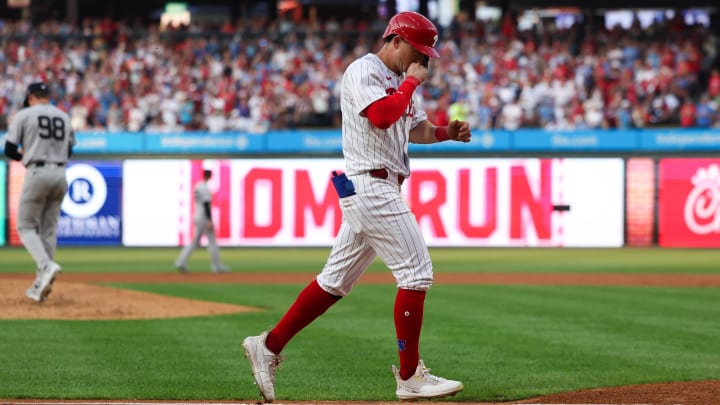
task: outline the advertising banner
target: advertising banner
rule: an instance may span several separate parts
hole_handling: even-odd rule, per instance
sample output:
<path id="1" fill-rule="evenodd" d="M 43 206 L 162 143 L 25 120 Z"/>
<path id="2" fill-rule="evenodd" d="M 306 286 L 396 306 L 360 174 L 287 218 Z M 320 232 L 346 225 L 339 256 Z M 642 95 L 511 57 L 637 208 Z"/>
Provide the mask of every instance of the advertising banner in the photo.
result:
<path id="1" fill-rule="evenodd" d="M 636 133 L 628 133 L 628 131 L 607 131 L 593 130 L 555 131 L 535 130 L 530 129 L 513 131 L 513 149 L 517 151 L 531 151 L 535 152 L 544 151 L 633 151 L 638 149 L 638 145 Z"/>
<path id="2" fill-rule="evenodd" d="M 120 195 L 121 191 L 121 162 L 95 162 L 71 161 L 66 169 L 66 176 L 68 183 L 68 190 L 62 203 L 60 217 L 58 223 L 58 245 L 119 245 L 121 241 Z M 12 162 L 10 166 L 9 186 L 10 222 L 9 243 L 14 246 L 21 246 L 22 244 L 17 233 L 17 210 L 26 169 L 18 162 Z"/>
<path id="3" fill-rule="evenodd" d="M 580 153 L 597 152 L 651 152 L 670 153 L 680 151 L 720 151 L 720 129 L 693 129 L 675 128 L 611 130 L 590 130 L 558 131 L 522 128 L 514 131 L 474 129 L 472 140 L 468 143 L 446 142 L 431 145 L 409 144 L 410 153 L 451 153 L 486 152 L 509 153 L 576 152 Z M 264 133 L 231 132 L 213 133 L 200 131 L 159 133 L 131 132 L 102 132 L 82 131 L 75 133 L 78 141 L 75 150 L 78 154 L 116 154 L 131 155 L 146 154 L 179 155 L 218 153 L 241 153 L 247 155 L 283 154 L 287 153 L 308 155 L 315 154 L 341 154 L 342 134 L 340 128 L 322 129 L 275 130 Z"/>
<path id="4" fill-rule="evenodd" d="M 72 161 L 66 169 L 66 176 L 68 183 L 68 189 L 61 207 L 61 213 L 58 228 L 58 245 L 119 245 L 121 241 L 120 197 L 122 189 L 122 164 L 118 161 L 90 162 Z"/>
<path id="5" fill-rule="evenodd" d="M 300 152 L 313 153 L 342 153 L 342 136 L 340 130 L 335 129 L 331 130 L 307 130 L 285 131 L 270 131 L 264 135 L 266 139 L 267 152 L 274 153 L 296 153 Z"/>
<path id="6" fill-rule="evenodd" d="M 230 201 L 232 174 L 230 160 L 164 160 L 148 161 L 129 160 L 124 162 L 123 225 L 123 244 L 127 246 L 172 246 L 185 245 L 191 241 L 194 233 L 193 223 L 194 207 L 193 190 L 195 185 L 202 180 L 202 171 L 207 168 L 213 172 L 210 184 L 213 195 L 212 213 L 216 236 L 219 244 L 231 244 L 230 227 L 239 223 L 239 218 L 231 218 L 230 214 L 238 211 L 231 208 Z"/>
<path id="7" fill-rule="evenodd" d="M 120 132 L 77 132 L 76 137 L 77 143 L 73 149 L 76 154 L 114 154 L 123 153 L 134 154 L 144 152 L 145 137 L 148 136 L 144 133 Z"/>
<path id="8" fill-rule="evenodd" d="M 673 128 L 669 129 L 651 129 L 634 132 L 640 138 L 640 150 L 672 152 L 670 151 L 717 151 L 720 147 L 720 130 L 714 129 L 688 129 Z"/>
<path id="9" fill-rule="evenodd" d="M 4 161 L 0 161 L 0 179 L 3 179 L 0 182 L 0 246 L 5 246 L 6 241 L 7 217 L 6 216 L 7 211 L 6 208 L 6 194 L 7 186 L 6 177 L 7 173 L 6 164 Z"/>
<path id="10" fill-rule="evenodd" d="M 219 153 L 260 153 L 264 151 L 264 136 L 260 134 L 230 133 L 185 132 L 183 133 L 153 133 L 145 134 L 144 143 L 144 153 L 155 154 L 196 154 Z"/>
<path id="11" fill-rule="evenodd" d="M 659 208 L 658 212 L 659 242 L 660 247 L 720 247 L 720 159 L 706 158 L 700 159 L 674 158 L 672 159 L 661 159 L 659 163 Z"/>
<path id="12" fill-rule="evenodd" d="M 626 191 L 626 212 L 627 238 L 626 242 L 628 246 L 643 247 L 651 246 L 653 242 L 655 207 L 655 164 L 652 158 L 629 158 L 626 163 L 627 168 Z"/>
<path id="13" fill-rule="evenodd" d="M 190 161 L 184 160 L 126 160 L 123 164 L 123 177 L 124 185 L 122 197 L 122 240 L 125 246 L 176 246 L 181 244 L 181 227 L 189 226 L 187 217 L 192 206 L 192 199 L 189 194 L 191 189 L 189 174 Z M 190 232 L 189 229 L 182 232 Z"/>
<path id="14" fill-rule="evenodd" d="M 11 246 L 22 246 L 22 243 L 17 232 L 17 210 L 25 172 L 25 168 L 20 162 L 14 161 L 8 161 L 8 173 L 7 177 L 8 181 L 7 194 L 9 219 L 8 230 L 8 244 Z"/>
<path id="15" fill-rule="evenodd" d="M 411 177 L 403 184 L 402 193 L 415 215 L 428 244 L 433 246 L 621 246 L 624 242 L 624 165 L 621 158 L 602 159 L 413 159 Z M 129 160 L 124 162 L 123 217 L 123 244 L 130 246 L 176 246 L 186 243 L 192 235 L 192 188 L 204 166 L 214 171 L 211 187 L 214 192 L 213 217 L 216 224 L 219 244 L 238 246 L 331 246 L 343 219 L 337 196 L 330 179 L 333 170 L 343 171 L 343 159 L 270 159 L 266 160 L 165 161 Z"/>

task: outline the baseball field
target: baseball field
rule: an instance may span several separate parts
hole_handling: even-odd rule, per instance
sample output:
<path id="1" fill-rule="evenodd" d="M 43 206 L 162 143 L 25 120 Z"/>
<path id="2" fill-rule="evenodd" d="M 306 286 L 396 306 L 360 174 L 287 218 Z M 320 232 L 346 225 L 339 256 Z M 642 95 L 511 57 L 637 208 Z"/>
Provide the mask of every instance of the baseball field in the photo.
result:
<path id="1" fill-rule="evenodd" d="M 715 404 L 720 400 L 720 250 L 642 249 L 431 249 L 437 279 L 427 298 L 420 350 L 424 362 L 438 375 L 463 381 L 466 389 L 448 401 L 471 403 Z M 179 274 L 172 266 L 179 249 L 151 248 L 59 248 L 56 260 L 64 267 L 47 302 L 35 304 L 23 296 L 34 275 L 33 263 L 24 249 L 2 248 L 0 258 L 0 403 L 78 400 L 111 401 L 256 402 L 260 399 L 240 344 L 243 338 L 270 328 L 322 266 L 330 249 L 224 248 L 220 255 L 233 272 L 213 275 L 207 251 L 196 251 L 190 260 L 190 274 Z M 397 362 L 392 314 L 395 291 L 392 275 L 376 260 L 355 289 L 291 341 L 276 379 L 277 403 L 395 402 L 391 365 Z"/>

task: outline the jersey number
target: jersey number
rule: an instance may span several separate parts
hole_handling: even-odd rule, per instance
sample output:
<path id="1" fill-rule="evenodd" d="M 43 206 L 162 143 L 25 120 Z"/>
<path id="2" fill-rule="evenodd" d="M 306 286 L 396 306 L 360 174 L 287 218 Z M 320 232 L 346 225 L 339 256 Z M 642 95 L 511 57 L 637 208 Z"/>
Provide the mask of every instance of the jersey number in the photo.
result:
<path id="1" fill-rule="evenodd" d="M 38 116 L 39 137 L 44 139 L 48 139 L 53 138 L 57 140 L 63 140 L 65 137 L 65 121 L 61 118 L 58 117 Z"/>

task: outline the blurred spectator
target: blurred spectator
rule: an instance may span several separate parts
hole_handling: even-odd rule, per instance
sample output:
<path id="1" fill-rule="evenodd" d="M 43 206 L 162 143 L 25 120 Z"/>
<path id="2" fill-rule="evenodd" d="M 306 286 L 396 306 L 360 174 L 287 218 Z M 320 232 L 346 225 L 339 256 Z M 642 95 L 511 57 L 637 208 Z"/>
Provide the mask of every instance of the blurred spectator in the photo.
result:
<path id="1" fill-rule="evenodd" d="M 708 90 L 710 98 L 716 98 L 720 97 L 720 69 L 713 69 L 711 75 L 709 79 Z"/>
<path id="2" fill-rule="evenodd" d="M 462 98 L 457 98 L 448 108 L 449 121 L 455 120 L 466 121 L 469 114 L 468 108 L 467 108 L 466 104 Z"/>
<path id="3" fill-rule="evenodd" d="M 384 28 L 384 21 L 353 18 L 304 21 L 284 15 L 275 21 L 259 18 L 245 19 L 215 27 L 192 24 L 162 32 L 155 26 L 130 26 L 123 21 L 85 19 L 76 26 L 52 20 L 33 25 L 27 21 L 5 21 L 0 47 L 0 112 L 8 117 L 20 108 L 28 82 L 42 80 L 52 84 L 55 105 L 71 114 L 75 130 L 140 131 L 237 131 L 261 133 L 273 129 L 339 126 L 339 83 L 347 63 L 362 54 L 378 49 L 376 30 Z M 544 22 L 531 31 L 518 31 L 516 17 L 508 13 L 496 22 L 474 21 L 461 12 L 441 34 L 437 47 L 443 58 L 441 63 L 431 61 L 429 77 L 419 94 L 429 101 L 426 109 L 432 121 L 441 124 L 458 115 L 479 129 L 536 127 L 553 129 L 622 128 L 657 126 L 719 126 L 720 80 L 717 31 L 697 25 L 687 26 L 680 17 L 642 30 L 637 24 L 630 28 L 590 29 L 577 25 L 563 30 Z"/>
<path id="4" fill-rule="evenodd" d="M 512 99 L 505 103 L 501 109 L 500 113 L 499 122 L 499 127 L 503 129 L 510 130 L 514 130 L 518 129 L 521 125 L 523 120 L 523 112 L 521 107 L 517 101 L 517 97 Z"/>
<path id="5" fill-rule="evenodd" d="M 437 101 L 435 106 L 426 108 L 426 111 L 428 115 L 428 119 L 433 123 L 438 126 L 445 126 L 449 124 L 450 118 L 450 106 L 448 101 L 449 97 L 448 95 L 442 95 Z"/>
<path id="6" fill-rule="evenodd" d="M 718 116 L 717 118 L 718 113 L 717 104 L 711 101 L 707 95 L 704 93 L 696 107 L 696 114 L 695 125 L 700 128 L 711 128 L 717 122 Z"/>
<path id="7" fill-rule="evenodd" d="M 687 97 L 680 110 L 680 126 L 684 128 L 694 127 L 696 120 L 696 109 L 695 105 L 690 98 Z"/>

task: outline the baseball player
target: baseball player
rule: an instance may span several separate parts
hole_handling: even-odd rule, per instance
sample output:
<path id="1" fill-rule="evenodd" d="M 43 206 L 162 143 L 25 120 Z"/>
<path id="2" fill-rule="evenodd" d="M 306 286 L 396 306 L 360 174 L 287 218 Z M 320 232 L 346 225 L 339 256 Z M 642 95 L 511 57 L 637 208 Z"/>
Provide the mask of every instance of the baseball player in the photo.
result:
<path id="1" fill-rule="evenodd" d="M 338 236 L 323 270 L 300 294 L 281 320 L 272 330 L 244 339 L 243 346 L 261 394 L 267 402 L 274 399 L 275 369 L 283 358 L 280 353 L 292 337 L 350 292 L 377 254 L 392 272 L 397 282 L 394 316 L 400 362 L 400 367 L 391 366 L 397 385 L 396 394 L 399 399 L 408 400 L 425 399 L 453 395 L 463 389 L 463 383 L 431 375 L 421 359 L 418 348 L 426 293 L 433 281 L 433 269 L 428 250 L 415 218 L 401 196 L 400 187 L 409 174 L 408 142 L 429 144 L 448 140 L 469 142 L 471 134 L 467 121 L 451 121 L 448 126 L 439 127 L 429 122 L 413 92 L 428 77 L 428 60 L 440 56 L 434 48 L 439 33 L 433 23 L 419 13 L 401 12 L 391 18 L 383 36 L 384 44 L 377 54 L 371 53 L 361 57 L 348 66 L 343 76 L 341 96 L 343 151 L 348 179 L 355 191 L 341 194 L 340 204 L 343 211 L 343 220 Z"/>
<path id="2" fill-rule="evenodd" d="M 21 162 L 27 168 L 18 207 L 17 230 L 23 244 L 37 264 L 36 278 L 31 287 L 26 290 L 26 297 L 41 303 L 50 294 L 54 280 L 61 271 L 60 265 L 54 262 L 57 240 L 57 228 L 62 202 L 67 189 L 65 167 L 72 154 L 72 150 L 75 140 L 69 115 L 49 103 L 49 90 L 47 84 L 38 82 L 28 85 L 23 109 L 16 114 L 8 130 L 5 147 L 5 154 L 10 158 Z"/>
<path id="3" fill-rule="evenodd" d="M 203 180 L 197 183 L 193 191 L 195 206 L 194 222 L 195 228 L 194 236 L 192 242 L 184 247 L 175 263 L 176 268 L 183 273 L 188 273 L 187 262 L 193 250 L 197 248 L 203 235 L 207 236 L 208 242 L 207 248 L 210 254 L 212 261 L 212 271 L 218 273 L 230 272 L 220 261 L 219 250 L 216 240 L 211 210 L 212 192 L 209 185 L 209 181 L 212 176 L 212 170 L 203 170 Z"/>

